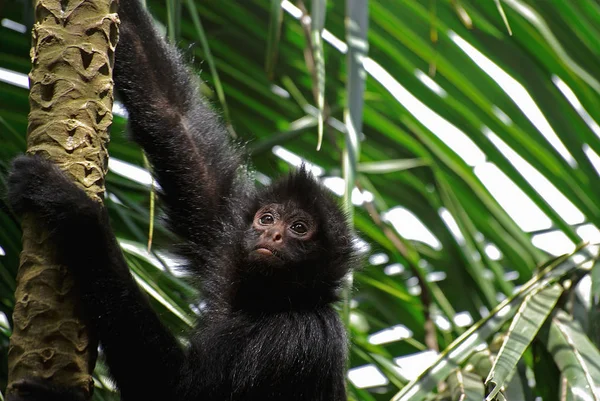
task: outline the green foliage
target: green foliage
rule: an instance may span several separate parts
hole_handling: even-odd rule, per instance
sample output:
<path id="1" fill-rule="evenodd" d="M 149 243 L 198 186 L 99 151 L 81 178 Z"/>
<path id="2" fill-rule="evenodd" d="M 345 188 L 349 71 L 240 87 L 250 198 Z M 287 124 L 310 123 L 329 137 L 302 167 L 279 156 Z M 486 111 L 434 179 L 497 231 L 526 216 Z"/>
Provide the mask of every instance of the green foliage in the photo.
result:
<path id="1" fill-rule="evenodd" d="M 600 154 L 600 5 L 596 0 L 503 0 L 373 0 L 368 3 L 369 25 L 346 25 L 348 16 L 367 12 L 366 1 L 295 2 L 222 0 L 217 2 L 147 0 L 149 8 L 200 74 L 203 92 L 222 113 L 233 135 L 248 143 L 256 170 L 271 177 L 286 171 L 291 167 L 271 151 L 276 144 L 321 167 L 326 177 L 356 177 L 348 183 L 373 196 L 353 209 L 353 223 L 374 257 L 354 276 L 349 328 L 352 338 L 350 369 L 372 364 L 384 375 L 376 387 L 363 388 L 359 380 L 349 383 L 349 398 L 355 400 L 479 400 L 483 398 L 517 400 L 600 399 L 599 347 L 600 343 L 600 269 L 593 262 L 595 247 L 574 248 L 600 225 L 600 181 L 593 152 Z M 172 272 L 167 250 L 172 238 L 160 223 L 156 223 L 151 253 L 145 252 L 149 225 L 150 188 L 111 172 L 107 181 L 107 205 L 131 267 L 168 325 L 179 332 L 188 330 L 193 319 L 195 290 Z M 4 171 L 12 157 L 24 150 L 28 105 L 26 89 L 0 81 L 0 165 Z M 10 317 L 20 245 L 20 227 L 3 203 L 0 207 L 0 311 Z M 30 36 L 4 27 L 0 27 L 0 68 L 28 74 Z M 124 138 L 125 120 L 116 115 L 112 130 L 111 157 L 143 167 L 142 153 Z M 19 1 L 9 0 L 0 11 L 0 18 L 27 24 L 30 19 Z M 299 17 L 316 9 L 325 20 L 322 44 L 312 42 L 320 27 L 300 22 Z M 0 359 L 5 360 L 11 321 L 0 326 Z M 100 366 L 97 399 L 114 399 Z M 419 219 L 435 240 L 424 241 L 411 221 Z M 398 334 L 395 341 L 380 342 L 382 330 Z M 321 117 L 324 123 L 322 149 L 316 152 Z M 418 356 L 397 369 L 395 357 Z M 543 243 L 551 235 L 564 238 L 552 246 Z M 505 181 L 511 181 L 521 191 L 514 196 Z M 0 387 L 5 381 L 5 363 L 0 363 Z M 368 49 L 356 45 L 367 33 Z M 365 373 L 353 370 L 351 377 L 366 379 Z M 553 189 L 564 195 L 558 204 Z M 283 13 L 276 11 L 277 3 L 286 6 Z M 552 257 L 569 252 L 572 256 L 557 259 Z M 367 78 L 364 95 L 360 76 Z M 348 59 L 346 42 L 353 42 Z M 519 210 L 533 211 L 519 218 Z"/>

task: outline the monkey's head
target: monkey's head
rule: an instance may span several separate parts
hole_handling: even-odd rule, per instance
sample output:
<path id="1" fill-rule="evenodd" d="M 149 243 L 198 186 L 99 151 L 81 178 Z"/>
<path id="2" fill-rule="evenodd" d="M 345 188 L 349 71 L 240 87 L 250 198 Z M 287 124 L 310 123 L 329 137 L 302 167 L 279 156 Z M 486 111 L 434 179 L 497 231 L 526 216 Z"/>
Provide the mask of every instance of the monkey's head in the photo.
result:
<path id="1" fill-rule="evenodd" d="M 323 287 L 331 289 L 338 286 L 342 278 L 352 267 L 356 259 L 353 243 L 354 236 L 346 220 L 331 192 L 318 183 L 303 167 L 299 170 L 276 182 L 259 193 L 252 209 L 254 214 L 245 238 L 245 250 L 250 268 L 266 277 L 275 277 L 279 280 L 307 288 Z"/>

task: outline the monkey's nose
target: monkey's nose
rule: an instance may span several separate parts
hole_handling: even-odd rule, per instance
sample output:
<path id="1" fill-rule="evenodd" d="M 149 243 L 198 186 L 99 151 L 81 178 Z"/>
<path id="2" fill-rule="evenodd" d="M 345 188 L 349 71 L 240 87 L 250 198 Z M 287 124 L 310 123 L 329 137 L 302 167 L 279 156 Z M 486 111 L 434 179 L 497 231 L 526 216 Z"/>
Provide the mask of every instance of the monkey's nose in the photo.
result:
<path id="1" fill-rule="evenodd" d="M 283 239 L 281 233 L 278 231 L 274 231 L 276 232 L 273 232 L 271 237 L 273 241 L 274 242 L 278 243 L 282 242 Z"/>

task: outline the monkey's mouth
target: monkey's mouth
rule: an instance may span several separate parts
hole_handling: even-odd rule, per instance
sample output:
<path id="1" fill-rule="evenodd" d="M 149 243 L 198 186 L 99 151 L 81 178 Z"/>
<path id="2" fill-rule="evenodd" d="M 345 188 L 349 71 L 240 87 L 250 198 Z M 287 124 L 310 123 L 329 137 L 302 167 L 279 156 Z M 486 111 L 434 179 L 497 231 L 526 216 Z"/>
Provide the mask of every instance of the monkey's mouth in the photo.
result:
<path id="1" fill-rule="evenodd" d="M 257 245 L 252 251 L 256 253 L 263 256 L 271 256 L 275 257 L 280 258 L 278 251 L 270 247 L 263 245 Z"/>
<path id="2" fill-rule="evenodd" d="M 273 253 L 270 249 L 259 247 L 260 248 L 256 248 L 255 251 L 256 252 L 263 255 L 273 255 Z"/>

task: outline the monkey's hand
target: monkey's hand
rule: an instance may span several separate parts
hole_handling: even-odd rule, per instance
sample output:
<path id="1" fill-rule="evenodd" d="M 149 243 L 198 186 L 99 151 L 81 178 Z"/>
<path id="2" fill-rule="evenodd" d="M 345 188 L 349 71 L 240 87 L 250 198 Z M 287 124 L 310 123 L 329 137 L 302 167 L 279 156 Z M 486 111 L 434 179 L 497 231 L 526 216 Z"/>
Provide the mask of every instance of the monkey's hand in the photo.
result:
<path id="1" fill-rule="evenodd" d="M 84 401 L 87 399 L 79 393 L 77 389 L 64 388 L 42 380 L 37 378 L 26 378 L 13 384 L 13 390 L 11 394 L 7 396 L 6 401 Z"/>
<path id="2" fill-rule="evenodd" d="M 79 188 L 57 167 L 49 161 L 39 156 L 19 156 L 13 162 L 11 172 L 8 179 L 8 200 L 14 212 L 20 215 L 31 213 L 42 220 L 50 230 L 55 230 L 61 223 L 71 224 L 78 222 L 82 224 L 97 219 L 102 210 L 102 206 L 88 197 L 83 190 Z"/>

